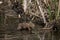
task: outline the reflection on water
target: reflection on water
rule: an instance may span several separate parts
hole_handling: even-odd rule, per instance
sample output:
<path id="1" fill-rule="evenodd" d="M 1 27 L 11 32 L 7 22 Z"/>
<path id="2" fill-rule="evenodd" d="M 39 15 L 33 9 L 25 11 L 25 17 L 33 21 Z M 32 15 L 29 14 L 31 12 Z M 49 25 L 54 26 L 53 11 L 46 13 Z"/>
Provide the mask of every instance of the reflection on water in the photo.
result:
<path id="1" fill-rule="evenodd" d="M 60 34 L 59 30 L 58 32 L 54 32 L 50 30 L 42 30 L 38 31 L 39 30 L 35 31 L 35 33 L 34 34 L 30 34 L 24 31 L 23 32 L 17 31 L 19 32 L 14 32 L 14 34 L 5 34 L 4 38 L 1 40 L 60 40 L 60 36 L 59 32 Z M 1 39 L 1 38 L 0 37 L 0 39 Z"/>
<path id="2" fill-rule="evenodd" d="M 6 34 L 5 35 L 5 36 L 3 40 L 60 40 L 60 36 L 59 32 L 54 32 L 47 30 L 42 30 L 44 31 L 37 32 L 33 34 L 29 34 L 27 33 L 26 35 L 26 32 L 22 32 L 21 34 L 21 32 L 17 32 L 13 35 L 14 34 L 8 34 L 10 35 Z M 25 34 L 24 35 L 24 33 L 25 33 Z M 0 39 L 1 39 L 1 38 L 0 37 Z"/>

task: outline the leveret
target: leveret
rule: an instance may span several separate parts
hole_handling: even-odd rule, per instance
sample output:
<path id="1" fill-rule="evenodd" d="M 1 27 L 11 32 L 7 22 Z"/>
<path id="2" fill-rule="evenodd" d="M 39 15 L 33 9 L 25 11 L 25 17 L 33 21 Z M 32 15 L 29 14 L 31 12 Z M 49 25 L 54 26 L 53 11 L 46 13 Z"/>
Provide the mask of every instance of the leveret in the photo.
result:
<path id="1" fill-rule="evenodd" d="M 18 24 L 17 30 L 18 30 L 22 31 L 27 29 L 27 30 L 31 32 L 32 30 L 33 28 L 34 30 L 35 25 L 34 24 L 30 22 L 28 23 L 25 22 L 23 23 Z"/>

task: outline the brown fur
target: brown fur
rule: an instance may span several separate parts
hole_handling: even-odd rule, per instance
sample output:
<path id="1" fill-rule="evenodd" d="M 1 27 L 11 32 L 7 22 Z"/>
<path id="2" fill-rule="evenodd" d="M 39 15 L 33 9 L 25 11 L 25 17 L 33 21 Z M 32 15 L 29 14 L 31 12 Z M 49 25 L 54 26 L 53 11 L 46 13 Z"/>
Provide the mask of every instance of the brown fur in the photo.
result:
<path id="1" fill-rule="evenodd" d="M 30 32 L 31 28 L 33 29 L 35 25 L 33 23 L 29 23 L 23 22 L 25 23 L 20 23 L 17 28 L 17 30 L 19 30 L 23 28 L 26 29 L 27 27 Z"/>

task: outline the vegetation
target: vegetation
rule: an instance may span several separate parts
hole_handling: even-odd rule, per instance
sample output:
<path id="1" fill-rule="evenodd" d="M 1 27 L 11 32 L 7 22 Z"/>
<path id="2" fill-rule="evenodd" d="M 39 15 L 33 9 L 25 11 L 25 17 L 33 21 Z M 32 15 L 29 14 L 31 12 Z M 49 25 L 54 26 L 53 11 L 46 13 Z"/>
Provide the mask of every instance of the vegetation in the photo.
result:
<path id="1" fill-rule="evenodd" d="M 60 0 L 13 0 L 15 1 L 11 0 L 2 0 L 4 1 L 1 0 L 0 3 L 1 1 L 0 6 L 0 37 L 4 39 L 2 40 L 11 40 L 9 39 L 14 40 L 16 37 L 16 40 L 55 40 L 55 38 L 56 36 L 56 40 L 59 40 L 60 38 L 58 37 L 60 37 L 59 33 L 60 33 L 59 29 L 60 31 L 60 26 L 59 28 L 60 24 Z M 55 35 L 58 34 L 59 36 L 57 36 Z M 55 36 L 55 37 L 52 37 L 52 35 Z"/>

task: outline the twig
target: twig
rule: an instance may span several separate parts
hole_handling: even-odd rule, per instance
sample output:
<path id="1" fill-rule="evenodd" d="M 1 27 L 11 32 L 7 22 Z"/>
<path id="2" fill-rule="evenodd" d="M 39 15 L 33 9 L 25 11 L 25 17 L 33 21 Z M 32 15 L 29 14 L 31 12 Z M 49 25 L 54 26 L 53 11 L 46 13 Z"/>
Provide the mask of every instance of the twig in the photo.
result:
<path id="1" fill-rule="evenodd" d="M 56 19 L 59 17 L 60 9 L 60 0 L 59 0 L 58 11 L 58 13 Z"/>
<path id="2" fill-rule="evenodd" d="M 38 6 L 42 16 L 45 24 L 46 22 L 47 24 L 45 17 L 44 16 L 44 12 L 42 10 L 41 6 L 39 4 L 38 0 L 36 0 L 38 5 L 40 6 Z"/>

